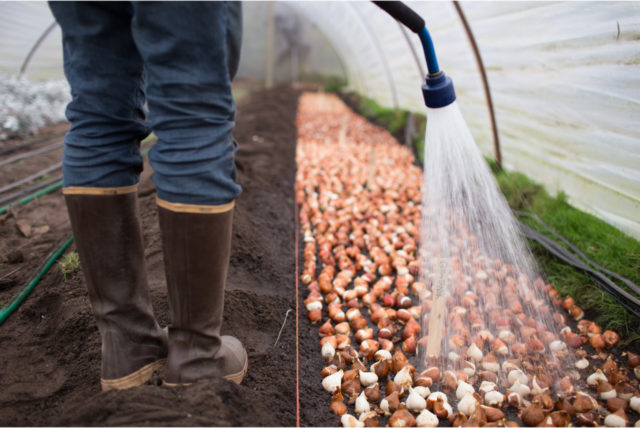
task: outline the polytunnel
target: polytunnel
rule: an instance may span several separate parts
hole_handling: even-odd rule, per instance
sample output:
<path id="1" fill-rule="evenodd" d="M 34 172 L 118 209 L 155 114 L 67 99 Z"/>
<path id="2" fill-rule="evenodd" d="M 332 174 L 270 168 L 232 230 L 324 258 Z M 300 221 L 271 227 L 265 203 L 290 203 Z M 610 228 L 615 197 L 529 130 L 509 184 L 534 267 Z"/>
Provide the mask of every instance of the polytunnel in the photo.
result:
<path id="1" fill-rule="evenodd" d="M 640 14 L 637 2 L 496 2 L 462 2 L 461 7 L 470 25 L 484 63 L 493 100 L 504 166 L 524 173 L 546 186 L 550 192 L 564 191 L 574 205 L 594 214 L 636 238 L 640 237 L 640 127 L 636 124 L 639 113 L 638 35 L 640 30 Z M 424 113 L 424 105 L 419 88 L 424 74 L 422 50 L 418 39 L 368 2 L 280 2 L 275 4 L 247 2 L 244 6 L 244 43 L 239 78 L 265 79 L 269 70 L 277 69 L 275 79 L 299 79 L 308 76 L 335 76 L 345 80 L 349 88 L 386 106 Z M 484 154 L 494 157 L 492 128 L 479 71 L 470 42 L 452 2 L 412 2 L 411 6 L 424 17 L 433 36 L 441 65 L 454 81 L 462 111 Z M 36 81 L 62 78 L 60 32 L 44 2 L 3 2 L 1 69 L 6 76 L 20 74 Z M 269 14 L 274 18 L 275 38 L 267 38 Z M 270 52 L 272 65 L 266 64 Z"/>
<path id="2" fill-rule="evenodd" d="M 0 426 L 640 426 L 640 125 L 640 9 L 637 2 L 477 2 L 243 1 L 243 38 L 238 72 L 232 82 L 223 75 L 235 61 L 218 41 L 233 34 L 231 18 L 224 37 L 220 17 L 240 10 L 229 2 L 85 2 L 66 14 L 97 12 L 120 18 L 120 32 L 93 31 L 81 41 L 112 47 L 124 34 L 129 54 L 146 60 L 128 62 L 128 55 L 105 48 L 97 58 L 108 73 L 88 62 L 91 83 L 112 83 L 95 97 L 77 87 L 66 119 L 71 93 L 63 72 L 62 32 L 45 1 L 0 2 L 0 338 Z M 150 56 L 144 36 L 172 39 L 170 54 Z M 147 31 L 148 16 L 154 16 L 155 32 Z M 206 63 L 218 72 L 200 74 Z"/>

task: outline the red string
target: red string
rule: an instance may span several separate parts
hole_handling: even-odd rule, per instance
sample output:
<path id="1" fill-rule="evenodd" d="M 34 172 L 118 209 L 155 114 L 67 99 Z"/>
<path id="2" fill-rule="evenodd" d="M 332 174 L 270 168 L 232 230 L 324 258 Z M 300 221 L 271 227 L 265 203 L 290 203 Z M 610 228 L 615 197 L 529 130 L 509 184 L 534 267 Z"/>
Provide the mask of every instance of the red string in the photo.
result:
<path id="1" fill-rule="evenodd" d="M 298 259 L 299 249 L 299 227 L 298 208 L 297 201 L 294 201 L 295 229 L 295 288 L 296 310 L 296 320 L 295 324 L 296 328 L 295 330 L 296 334 L 296 426 L 300 428 L 300 414 L 299 375 L 299 298 L 298 294 L 299 280 L 299 263 Z"/>

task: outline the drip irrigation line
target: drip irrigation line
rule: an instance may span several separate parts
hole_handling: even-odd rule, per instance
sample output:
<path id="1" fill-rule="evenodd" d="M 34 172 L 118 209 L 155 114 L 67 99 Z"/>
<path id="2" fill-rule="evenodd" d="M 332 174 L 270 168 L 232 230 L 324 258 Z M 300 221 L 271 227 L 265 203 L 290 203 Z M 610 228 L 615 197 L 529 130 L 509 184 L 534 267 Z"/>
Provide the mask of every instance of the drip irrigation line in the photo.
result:
<path id="1" fill-rule="evenodd" d="M 46 168 L 36 173 L 0 188 L 0 194 L 1 194 L 14 189 L 24 184 L 39 178 L 62 167 L 62 162 L 59 162 Z"/>
<path id="2" fill-rule="evenodd" d="M 67 248 L 73 240 L 73 236 L 72 236 L 55 250 L 50 253 L 47 257 L 42 268 L 39 272 L 26 286 L 16 297 L 11 303 L 0 310 L 0 326 L 8 318 L 27 297 L 32 291 L 37 284 L 58 258 Z"/>
<path id="3" fill-rule="evenodd" d="M 43 189 L 39 191 L 33 193 L 18 201 L 8 204 L 4 206 L 0 207 L 0 215 L 6 213 L 10 207 L 17 205 L 22 205 L 27 203 L 39 197 L 54 191 L 62 187 L 62 180 L 57 177 L 60 180 Z M 140 152 L 142 157 L 146 156 L 149 151 L 151 147 L 150 147 Z M 156 141 L 156 139 L 151 139 L 143 145 L 146 146 Z"/>
<path id="4" fill-rule="evenodd" d="M 15 146 L 10 147 L 0 150 L 0 156 L 16 151 L 47 141 L 62 137 L 66 134 L 66 130 L 65 132 L 52 134 L 41 137 L 37 137 L 31 140 L 22 143 Z"/>
<path id="5" fill-rule="evenodd" d="M 635 292 L 640 295 L 640 287 L 630 280 L 622 276 L 603 267 L 588 257 L 569 241 L 545 223 L 543 221 L 537 214 L 520 211 L 514 211 L 517 215 L 532 218 L 538 222 L 542 227 L 567 246 L 576 254 L 583 259 L 583 261 L 606 274 L 622 282 Z"/>
<path id="6" fill-rule="evenodd" d="M 603 273 L 596 269 L 589 266 L 578 258 L 572 253 L 553 240 L 530 227 L 520 222 L 520 227 L 526 237 L 536 241 L 552 254 L 566 263 L 584 272 L 602 289 L 613 297 L 619 303 L 636 316 L 640 318 L 640 299 L 635 297 L 628 292 L 617 285 Z"/>
<path id="7" fill-rule="evenodd" d="M 61 142 L 54 143 L 50 145 L 14 156 L 6 159 L 0 162 L 0 166 L 3 166 L 9 164 L 43 153 L 54 150 L 63 146 L 63 141 L 59 141 Z"/>
<path id="8" fill-rule="evenodd" d="M 59 181 L 61 182 L 62 174 L 61 174 L 44 181 L 39 182 L 27 188 L 18 191 L 4 197 L 0 199 L 0 205 L 7 203 L 19 197 L 41 189 Z"/>

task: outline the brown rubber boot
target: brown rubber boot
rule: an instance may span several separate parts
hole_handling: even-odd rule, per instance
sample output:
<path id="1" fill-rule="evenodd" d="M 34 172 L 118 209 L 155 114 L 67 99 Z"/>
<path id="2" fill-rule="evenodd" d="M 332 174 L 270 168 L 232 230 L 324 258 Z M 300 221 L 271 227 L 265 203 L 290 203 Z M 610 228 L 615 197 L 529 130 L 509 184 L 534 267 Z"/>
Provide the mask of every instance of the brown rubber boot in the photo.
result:
<path id="1" fill-rule="evenodd" d="M 63 189 L 76 244 L 86 282 L 93 311 L 102 339 L 102 356 L 101 385 L 103 390 L 128 388 L 144 384 L 152 375 L 154 370 L 161 370 L 166 363 L 167 347 L 167 332 L 159 327 L 154 316 L 148 290 L 145 265 L 143 239 L 137 203 L 137 186 L 114 188 L 96 188 L 68 187 Z"/>
<path id="2" fill-rule="evenodd" d="M 244 347 L 234 336 L 220 336 L 223 315 L 224 291 L 229 259 L 234 203 L 218 206 L 205 206 L 171 203 L 158 199 L 159 218 L 163 244 L 166 275 L 172 324 L 169 328 L 169 352 L 165 385 L 187 384 L 200 379 L 220 376 L 239 384 L 246 374 L 248 361 Z"/>

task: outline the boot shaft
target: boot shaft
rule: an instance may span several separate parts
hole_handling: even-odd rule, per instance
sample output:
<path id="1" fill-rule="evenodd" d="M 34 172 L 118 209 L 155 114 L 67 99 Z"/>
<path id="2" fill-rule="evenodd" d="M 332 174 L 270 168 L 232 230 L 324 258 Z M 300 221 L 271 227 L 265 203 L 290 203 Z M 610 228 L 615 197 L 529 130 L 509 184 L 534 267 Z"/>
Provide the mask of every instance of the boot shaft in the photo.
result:
<path id="1" fill-rule="evenodd" d="M 109 381 L 125 377 L 167 356 L 167 334 L 160 328 L 154 317 L 148 289 L 144 257 L 144 245 L 137 200 L 137 186 L 120 188 L 64 188 L 64 193 L 76 245 L 92 308 L 102 339 L 102 379 Z"/>
<path id="2" fill-rule="evenodd" d="M 224 376 L 239 383 L 246 371 L 247 356 L 241 343 L 235 338 L 220 335 L 223 316 L 224 294 L 230 251 L 232 233 L 233 203 L 222 206 L 199 206 L 183 204 L 173 204 L 158 199 L 158 208 L 164 253 L 165 267 L 172 324 L 169 328 L 169 349 L 167 382 L 171 384 L 192 382 L 202 378 Z"/>

